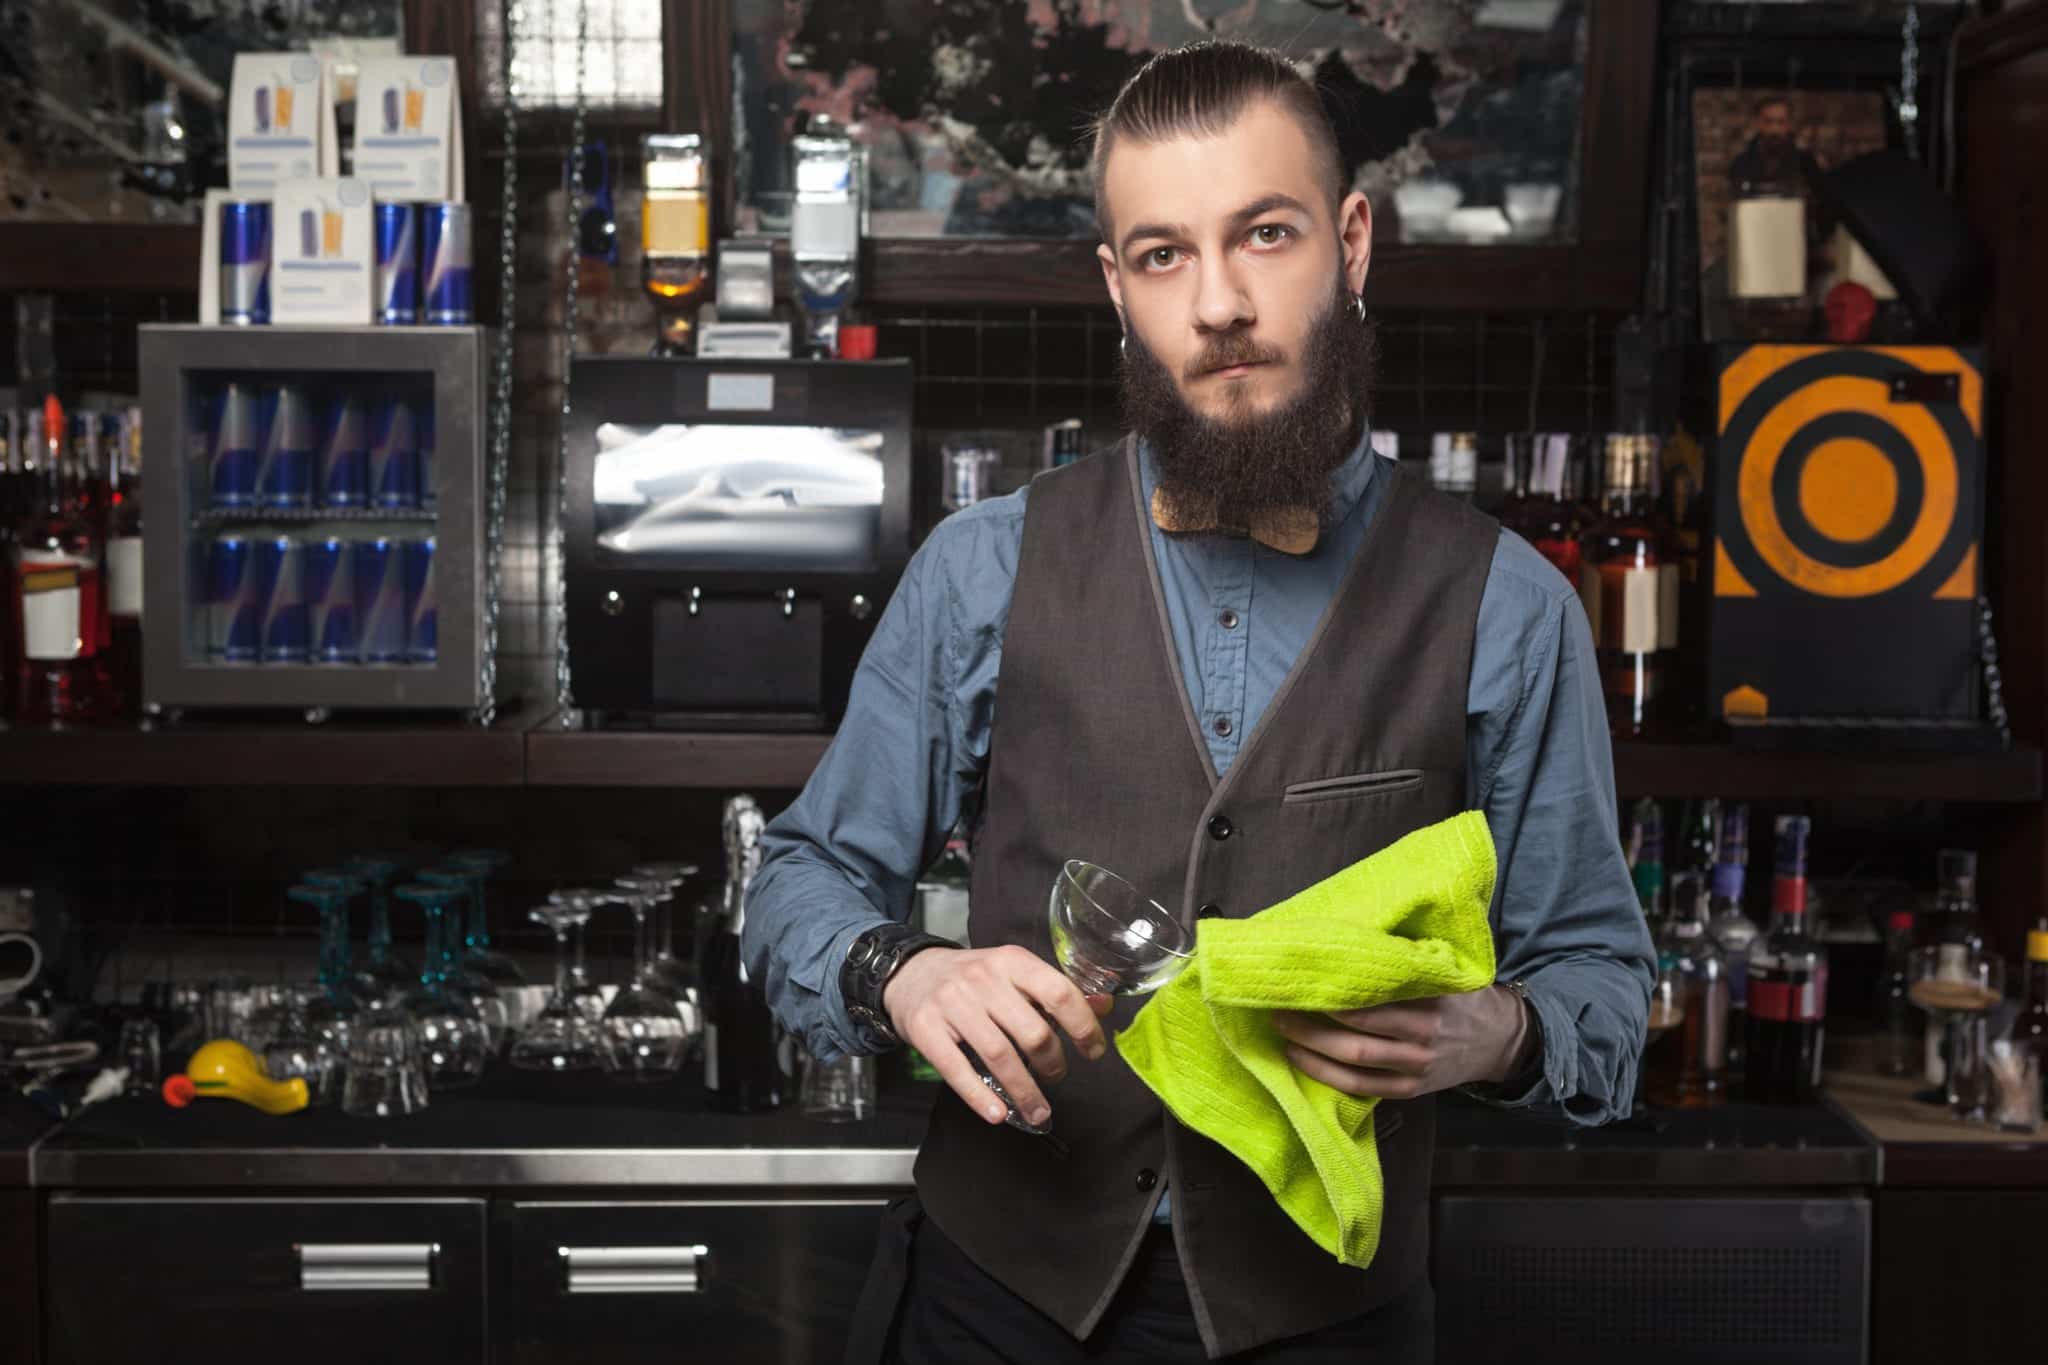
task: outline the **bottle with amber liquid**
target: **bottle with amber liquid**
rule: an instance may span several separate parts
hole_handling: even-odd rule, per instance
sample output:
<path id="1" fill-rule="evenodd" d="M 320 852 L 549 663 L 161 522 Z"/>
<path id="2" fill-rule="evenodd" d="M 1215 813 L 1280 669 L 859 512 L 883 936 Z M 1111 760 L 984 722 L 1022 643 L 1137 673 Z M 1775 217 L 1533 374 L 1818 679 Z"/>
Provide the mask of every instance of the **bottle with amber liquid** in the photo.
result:
<path id="1" fill-rule="evenodd" d="M 1776 821 L 1772 919 L 1766 934 L 1751 945 L 1748 992 L 1748 1039 L 1744 1090 L 1749 1099 L 1764 1103 L 1801 1103 L 1813 1101 L 1820 1091 L 1828 970 L 1827 950 L 1810 928 L 1807 913 L 1807 840 L 1811 822 L 1804 816 L 1782 816 Z"/>
<path id="2" fill-rule="evenodd" d="M 1656 734 L 1662 725 L 1662 705 L 1673 630 L 1663 619 L 1664 576 L 1670 569 L 1668 546 L 1656 520 L 1654 481 L 1657 442 L 1652 436 L 1615 434 L 1606 437 L 1601 515 L 1585 536 L 1579 586 L 1596 645 L 1612 736 L 1633 739 Z"/>
<path id="3" fill-rule="evenodd" d="M 1675 977 L 1680 1019 L 1677 1026 L 1659 1037 L 1646 1055 L 1646 1098 L 1654 1105 L 1691 1108 L 1718 1105 L 1727 1099 L 1727 1073 L 1729 985 L 1725 959 L 1708 931 L 1708 886 L 1695 874 L 1686 874 L 1674 885 L 1672 914 L 1655 940 L 1661 971 Z"/>
<path id="4" fill-rule="evenodd" d="M 29 726 L 59 726 L 96 720 L 104 711 L 105 686 L 100 649 L 109 632 L 102 578 L 103 544 L 81 510 L 81 500 L 68 478 L 63 449 L 65 426 L 61 405 L 53 395 L 46 400 L 42 428 L 44 444 L 38 460 L 42 481 L 35 504 L 17 528 L 11 563 L 18 664 L 14 711 L 17 723 Z"/>
<path id="5" fill-rule="evenodd" d="M 657 333 L 654 355 L 679 358 L 694 354 L 698 315 L 710 289 L 707 163 L 697 134 L 649 134 L 642 138 L 644 198 L 642 208 L 642 284 L 656 307 Z"/>

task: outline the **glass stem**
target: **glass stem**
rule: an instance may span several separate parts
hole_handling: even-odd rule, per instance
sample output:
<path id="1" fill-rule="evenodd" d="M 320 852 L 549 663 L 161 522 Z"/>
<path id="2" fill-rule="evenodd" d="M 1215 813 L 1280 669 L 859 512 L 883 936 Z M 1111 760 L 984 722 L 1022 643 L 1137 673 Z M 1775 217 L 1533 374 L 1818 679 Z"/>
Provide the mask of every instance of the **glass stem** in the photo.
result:
<path id="1" fill-rule="evenodd" d="M 573 980 L 580 986 L 588 981 L 586 954 L 587 924 L 577 924 L 574 928 L 574 960 L 571 969 Z"/>
<path id="2" fill-rule="evenodd" d="M 634 926 L 634 963 L 633 980 L 636 986 L 645 983 L 649 970 L 649 956 L 650 936 L 648 922 L 648 906 L 645 900 L 633 901 Z"/>
<path id="3" fill-rule="evenodd" d="M 390 958 L 393 945 L 389 904 L 385 891 L 380 887 L 373 890 L 371 901 L 371 911 L 368 940 L 369 961 L 374 966 L 382 967 Z"/>
<path id="4" fill-rule="evenodd" d="M 423 991 L 431 997 L 439 993 L 441 922 L 443 911 L 441 906 L 424 906 L 425 929 L 420 976 Z"/>
<path id="5" fill-rule="evenodd" d="M 567 927 L 558 922 L 552 925 L 557 946 L 555 980 L 552 1005 L 559 1009 L 566 1009 L 571 990 L 571 975 Z"/>
<path id="6" fill-rule="evenodd" d="M 485 908 L 482 879 L 478 878 L 471 883 L 469 901 L 469 926 L 466 945 L 471 952 L 480 952 L 489 949 L 489 937 Z"/>
<path id="7" fill-rule="evenodd" d="M 658 909 L 658 960 L 668 961 L 673 959 L 673 933 L 675 898 L 672 892 L 671 897 L 661 903 Z"/>
<path id="8" fill-rule="evenodd" d="M 326 902 L 321 908 L 321 931 L 319 953 L 319 980 L 328 997 L 338 1003 L 343 1001 L 349 969 L 348 922 L 346 899 L 336 898 Z"/>

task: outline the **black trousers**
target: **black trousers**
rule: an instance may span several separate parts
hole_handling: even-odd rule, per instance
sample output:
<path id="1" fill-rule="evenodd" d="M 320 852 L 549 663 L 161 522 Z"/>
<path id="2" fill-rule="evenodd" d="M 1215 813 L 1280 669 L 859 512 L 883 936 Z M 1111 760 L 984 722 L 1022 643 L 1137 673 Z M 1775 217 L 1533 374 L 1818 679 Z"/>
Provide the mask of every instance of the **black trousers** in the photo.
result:
<path id="1" fill-rule="evenodd" d="M 928 1218 L 920 1218 L 910 1236 L 906 1282 L 883 1358 L 891 1365 L 1132 1365 L 1207 1361 L 1170 1230 L 1160 1226 L 1147 1234 L 1133 1267 L 1091 1338 L 1082 1342 L 984 1272 Z M 1434 1295 L 1426 1279 L 1406 1296 L 1356 1319 L 1226 1358 L 1244 1365 L 1432 1365 L 1434 1358 Z"/>

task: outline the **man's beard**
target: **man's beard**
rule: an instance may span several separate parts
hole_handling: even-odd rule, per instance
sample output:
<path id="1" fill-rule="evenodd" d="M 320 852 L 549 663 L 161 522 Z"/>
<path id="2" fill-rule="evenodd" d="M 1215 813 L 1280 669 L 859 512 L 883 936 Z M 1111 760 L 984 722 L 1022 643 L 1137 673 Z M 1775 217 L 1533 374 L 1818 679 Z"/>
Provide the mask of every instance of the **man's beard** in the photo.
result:
<path id="1" fill-rule="evenodd" d="M 1213 418 L 1191 409 L 1174 377 L 1133 331 L 1128 333 L 1119 377 L 1126 422 L 1153 453 L 1159 488 L 1168 504 L 1203 518 L 1212 510 L 1218 525 L 1239 531 L 1265 513 L 1313 513 L 1319 525 L 1327 523 L 1332 495 L 1331 477 L 1355 447 L 1367 418 L 1376 357 L 1372 320 L 1359 321 L 1341 284 L 1305 338 L 1300 392 L 1267 412 L 1252 411 L 1246 390 L 1231 395 L 1229 414 Z M 1189 377 L 1233 364 L 1282 362 L 1290 358 L 1239 330 L 1215 335 L 1188 365 Z"/>

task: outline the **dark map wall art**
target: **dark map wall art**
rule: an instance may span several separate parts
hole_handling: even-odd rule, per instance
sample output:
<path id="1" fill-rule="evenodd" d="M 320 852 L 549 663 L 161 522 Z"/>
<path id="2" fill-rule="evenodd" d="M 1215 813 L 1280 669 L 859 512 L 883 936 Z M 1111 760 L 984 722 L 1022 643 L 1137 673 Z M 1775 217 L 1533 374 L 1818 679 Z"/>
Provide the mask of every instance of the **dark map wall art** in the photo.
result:
<path id="1" fill-rule="evenodd" d="M 1086 167 L 1086 128 L 1130 72 L 1150 53 L 1209 35 L 1279 48 L 1317 81 L 1335 117 L 1354 185 L 1373 197 L 1381 241 L 1570 241 L 1574 233 L 1587 0 L 856 0 L 733 0 L 735 161 L 742 228 L 785 229 L 791 181 L 787 141 L 814 114 L 848 124 L 867 149 L 872 236 L 1089 237 L 1094 230 Z"/>

